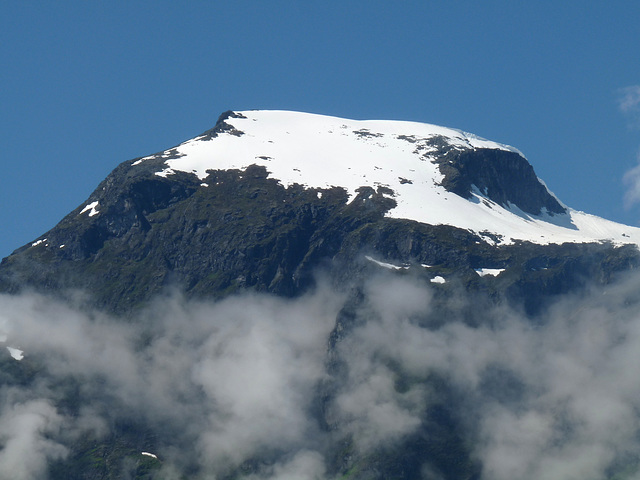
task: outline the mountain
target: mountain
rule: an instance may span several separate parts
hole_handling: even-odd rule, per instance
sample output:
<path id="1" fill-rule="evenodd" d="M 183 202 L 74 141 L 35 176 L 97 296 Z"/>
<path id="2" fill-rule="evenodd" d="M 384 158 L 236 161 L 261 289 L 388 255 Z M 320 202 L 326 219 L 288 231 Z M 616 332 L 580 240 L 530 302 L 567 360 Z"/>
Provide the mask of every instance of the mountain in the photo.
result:
<path id="1" fill-rule="evenodd" d="M 51 358 L 69 355 L 70 346 L 56 353 L 8 333 L 3 389 L 18 388 L 26 398 L 46 384 L 46 406 L 76 425 L 89 409 L 106 423 L 86 438 L 47 433 L 46 438 L 58 438 L 63 454 L 45 453 L 42 470 L 52 478 L 130 478 L 248 478 L 502 478 L 480 454 L 477 425 L 460 413 L 470 407 L 461 387 L 441 370 L 415 369 L 405 355 L 384 343 L 364 361 L 357 354 L 361 340 L 372 349 L 380 337 L 361 336 L 377 325 L 385 325 L 386 336 L 411 345 L 410 338 L 399 335 L 408 320 L 414 338 L 462 325 L 481 331 L 507 309 L 530 325 L 542 325 L 565 295 L 590 297 L 592 289 L 608 289 L 639 266 L 640 230 L 570 209 L 551 193 L 519 150 L 451 128 L 399 121 L 359 121 L 287 111 L 230 111 L 221 115 L 213 129 L 170 149 L 120 164 L 81 205 L 48 232 L 14 252 L 0 263 L 0 292 L 10 299 L 32 298 L 71 304 L 91 319 L 79 329 L 94 332 L 96 319 L 108 318 L 109 332 L 125 330 L 136 339 L 121 352 L 143 371 L 156 372 L 155 349 L 176 325 L 212 340 L 217 337 L 197 321 L 168 320 L 157 305 L 178 295 L 188 305 L 215 301 L 214 305 L 233 305 L 237 299 L 283 315 L 282 323 L 267 324 L 276 331 L 289 326 L 270 341 L 279 346 L 300 325 L 312 332 L 319 322 L 287 324 L 290 305 L 305 305 L 327 288 L 326 304 L 336 307 L 327 326 L 308 338 L 316 369 L 305 377 L 291 371 L 283 388 L 301 393 L 296 402 L 281 401 L 305 427 L 291 439 L 275 428 L 273 445 L 248 436 L 241 445 L 260 443 L 245 454 L 227 452 L 212 465 L 183 451 L 188 442 L 215 444 L 211 432 L 188 435 L 195 427 L 180 425 L 176 414 L 130 416 L 132 397 L 114 393 L 112 415 L 105 384 L 121 385 L 111 370 L 54 368 Z M 223 411 L 226 397 L 188 383 L 180 401 L 209 418 L 221 439 L 233 428 L 193 397 L 211 395 Z M 504 372 L 509 369 L 496 361 L 481 376 L 506 401 L 526 387 Z M 276 417 L 288 425 L 287 415 L 261 405 L 258 418 L 236 413 L 245 400 L 231 394 L 225 417 L 260 424 Z M 611 478 L 637 465 L 619 453 L 601 467 Z M 377 378 L 390 384 L 387 401 L 368 397 L 381 386 L 367 383 Z M 140 398 L 163 388 L 139 379 L 146 387 L 136 391 Z M 290 360 L 305 367 L 309 358 L 299 352 Z M 167 459 L 163 467 L 155 454 L 141 449 L 158 449 Z M 187 306 L 178 317 L 200 318 Z M 29 310 L 31 318 L 48 309 L 60 310 L 59 306 Z M 216 383 L 232 390 L 233 382 L 226 377 Z M 183 373 L 193 381 L 195 373 L 187 364 Z M 244 350 L 227 368 L 242 364 Z M 281 349 L 299 346 L 297 336 Z M 215 332 L 226 332 L 230 324 L 222 323 Z M 16 404 L 5 399 L 5 408 L 17 409 Z"/>
<path id="2" fill-rule="evenodd" d="M 517 150 L 456 130 L 409 122 L 357 121 L 292 112 L 225 112 L 211 131 L 160 153 L 120 164 L 98 187 L 85 203 L 65 217 L 56 227 L 2 261 L 0 285 L 4 291 L 15 292 L 26 285 L 52 292 L 79 288 L 91 292 L 100 307 L 121 313 L 150 298 L 170 284 L 193 294 L 219 297 L 246 288 L 294 296 L 308 286 L 317 265 L 330 260 L 350 271 L 368 247 L 373 258 L 419 269 L 432 264 L 432 274 L 450 272 L 475 278 L 475 270 L 483 268 L 520 268 L 529 260 L 546 269 L 551 260 L 538 258 L 560 248 L 622 255 L 607 247 L 640 243 L 639 229 L 611 222 L 565 207 L 538 179 L 529 163 Z M 527 258 L 514 264 L 513 256 L 525 249 Z M 543 245 L 566 245 L 544 249 Z"/>

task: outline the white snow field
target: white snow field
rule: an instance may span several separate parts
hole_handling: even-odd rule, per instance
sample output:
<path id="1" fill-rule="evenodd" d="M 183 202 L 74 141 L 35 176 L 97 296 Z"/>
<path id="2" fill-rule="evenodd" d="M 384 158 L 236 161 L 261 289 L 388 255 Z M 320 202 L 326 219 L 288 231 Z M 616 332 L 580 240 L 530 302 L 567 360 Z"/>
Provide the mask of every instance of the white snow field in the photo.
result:
<path id="1" fill-rule="evenodd" d="M 213 139 L 202 136 L 192 139 L 162 153 L 166 167 L 156 175 L 167 177 L 177 171 L 191 172 L 204 181 L 208 170 L 244 169 L 253 164 L 264 165 L 272 178 L 277 179 L 286 187 L 296 183 L 312 188 L 345 187 L 352 201 L 359 186 L 390 187 L 397 206 L 386 213 L 388 217 L 414 220 L 421 223 L 450 225 L 472 231 L 490 243 L 509 244 L 519 240 L 543 244 L 551 243 L 609 241 L 617 245 L 633 243 L 640 244 L 640 229 L 616 223 L 569 208 L 567 214 L 551 215 L 544 213 L 536 216 L 523 212 L 514 205 L 502 206 L 483 196 L 477 188 L 469 200 L 447 191 L 440 184 L 443 177 L 434 161 L 435 148 L 427 143 L 435 136 L 446 137 L 448 143 L 458 149 L 498 149 L 521 153 L 515 148 L 487 140 L 458 130 L 414 122 L 373 120 L 363 121 L 288 111 L 258 111 L 238 111 L 244 118 L 229 118 L 224 121 L 239 131 L 242 135 L 223 132 Z M 90 211 L 90 215 L 98 214 L 95 204 L 89 204 L 83 211 Z M 149 156 L 132 163 L 136 165 L 156 156 Z M 484 231 L 499 236 L 497 242 Z"/>

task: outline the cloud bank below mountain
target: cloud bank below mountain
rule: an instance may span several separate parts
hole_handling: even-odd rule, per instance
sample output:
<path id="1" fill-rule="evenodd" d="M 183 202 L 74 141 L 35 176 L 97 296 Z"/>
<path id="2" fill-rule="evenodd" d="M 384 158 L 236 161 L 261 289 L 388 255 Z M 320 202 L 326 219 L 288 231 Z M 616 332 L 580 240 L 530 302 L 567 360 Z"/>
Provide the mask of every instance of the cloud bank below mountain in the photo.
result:
<path id="1" fill-rule="evenodd" d="M 47 478 L 49 465 L 72 455 L 72 447 L 82 438 L 106 439 L 121 424 L 146 425 L 155 434 L 140 441 L 140 450 L 157 454 L 159 478 L 221 478 L 233 471 L 242 471 L 247 479 L 335 479 L 337 441 L 349 446 L 352 458 L 370 458 L 416 434 L 426 423 L 425 412 L 447 395 L 460 434 L 481 466 L 482 479 L 607 478 L 625 469 L 631 479 L 638 466 L 640 389 L 634 367 L 640 360 L 640 316 L 638 309 L 640 278 L 633 276 L 607 289 L 561 299 L 535 322 L 512 309 L 498 307 L 483 313 L 481 322 L 473 323 L 462 315 L 431 322 L 436 308 L 431 286 L 391 274 L 371 279 L 364 288 L 364 300 L 358 307 L 353 321 L 329 353 L 329 339 L 345 297 L 325 286 L 297 300 L 248 293 L 215 303 L 187 300 L 177 293 L 160 298 L 128 322 L 33 294 L 0 297 L 0 326 L 10 342 L 26 352 L 21 364 L 6 352 L 2 365 L 23 368 L 23 383 L 7 381 L 0 386 L 0 475 L 18 479 Z M 444 474 L 425 457 L 422 471 L 436 477 Z M 473 300 L 461 295 L 450 312 Z M 134 472 L 136 460 L 121 466 Z"/>

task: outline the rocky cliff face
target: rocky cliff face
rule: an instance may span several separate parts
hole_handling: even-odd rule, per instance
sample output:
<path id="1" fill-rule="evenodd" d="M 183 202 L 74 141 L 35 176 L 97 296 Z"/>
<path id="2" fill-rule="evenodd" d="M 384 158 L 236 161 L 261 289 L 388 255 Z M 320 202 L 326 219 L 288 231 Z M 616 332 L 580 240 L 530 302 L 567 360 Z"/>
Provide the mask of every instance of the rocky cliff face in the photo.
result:
<path id="1" fill-rule="evenodd" d="M 418 478 L 427 471 L 441 478 L 481 478 L 482 468 L 465 433 L 465 421 L 458 410 L 466 407 L 454 385 L 438 374 L 420 375 L 390 356 L 381 365 L 394 373 L 395 393 L 411 404 L 408 392 L 425 388 L 438 393 L 413 421 L 418 422 L 392 444 L 362 449 L 357 431 L 344 428 L 357 420 L 337 414 L 346 390 L 358 382 L 349 347 L 364 325 L 382 315 L 369 281 L 373 278 L 407 281 L 430 299 L 429 312 L 411 312 L 412 323 L 433 332 L 454 319 L 473 326 L 492 323 L 489 313 L 509 305 L 535 323 L 559 294 L 580 292 L 589 285 L 605 286 L 638 266 L 640 258 L 636 244 L 620 245 L 620 232 L 637 233 L 629 227 L 607 230 L 619 236 L 606 241 L 580 236 L 579 219 L 539 182 L 530 164 L 516 151 L 473 137 L 439 131 L 428 137 L 400 132 L 377 124 L 353 126 L 340 119 L 323 126 L 332 135 L 336 127 L 358 149 L 397 150 L 415 156 L 415 163 L 402 168 L 395 156 L 385 165 L 386 153 L 374 159 L 369 171 L 392 171 L 385 182 L 362 175 L 357 184 L 309 184 L 308 178 L 289 182 L 273 175 L 287 151 L 258 155 L 262 150 L 250 151 L 248 166 L 239 161 L 237 168 L 216 168 L 216 161 L 237 150 L 207 153 L 213 160 L 202 174 L 201 156 L 191 172 L 182 170 L 193 148 L 220 142 L 241 142 L 259 135 L 248 127 L 266 120 L 246 114 L 227 112 L 210 131 L 192 141 L 152 156 L 122 163 L 98 187 L 89 199 L 44 235 L 5 258 L 0 266 L 0 291 L 14 294 L 30 289 L 65 299 L 80 290 L 86 295 L 84 308 L 96 308 L 130 322 L 154 299 L 174 289 L 193 299 L 221 299 L 245 292 L 260 292 L 296 300 L 315 290 L 321 277 L 328 278 L 331 287 L 345 296 L 326 339 L 325 376 L 315 384 L 313 400 L 306 406 L 329 446 L 323 452 L 326 472 L 334 477 L 359 479 Z M 91 441 L 71 441 L 72 455 L 50 467 L 53 478 L 119 478 L 125 470 L 123 459 L 150 443 L 170 449 L 176 448 L 161 427 L 143 419 L 116 418 L 110 434 Z M 409 185 L 433 192 L 420 212 L 442 209 L 446 202 L 504 218 L 509 228 L 525 214 L 527 224 L 536 223 L 548 237 L 576 234 L 576 241 L 536 241 L 509 237 L 511 230 L 491 224 L 476 230 L 463 223 L 425 222 L 393 215 L 407 203 Z M 285 454 L 265 448 L 216 473 L 222 478 L 256 475 Z M 56 393 L 58 405 L 72 416 L 81 414 L 82 378 L 69 377 Z M 4 359 L 10 382 L 36 387 L 39 369 L 48 370 L 34 359 L 18 365 L 9 358 Z M 135 478 L 152 478 L 158 466 L 148 457 Z M 301 167 L 292 164 L 287 172 L 297 176 L 309 152 L 295 148 Z M 206 468 L 195 460 L 183 471 L 206 475 Z M 259 147 L 269 148 L 281 139 L 270 131 Z M 137 348 L 144 353 L 155 337 L 148 332 Z M 421 168 L 433 168 L 432 177 L 409 176 Z M 543 223 L 550 217 L 565 219 L 568 226 L 558 235 L 561 222 Z M 458 302 L 461 294 L 474 302 Z"/>
<path id="2" fill-rule="evenodd" d="M 531 165 L 519 154 L 513 152 L 491 149 L 493 150 L 453 152 L 442 156 L 438 163 L 444 178 L 442 182 L 446 189 L 470 200 L 475 189 L 498 204 L 505 206 L 514 205 L 528 214 L 539 215 L 544 212 L 548 212 L 552 214 L 566 214 L 567 210 L 558 201 L 539 181 Z"/>

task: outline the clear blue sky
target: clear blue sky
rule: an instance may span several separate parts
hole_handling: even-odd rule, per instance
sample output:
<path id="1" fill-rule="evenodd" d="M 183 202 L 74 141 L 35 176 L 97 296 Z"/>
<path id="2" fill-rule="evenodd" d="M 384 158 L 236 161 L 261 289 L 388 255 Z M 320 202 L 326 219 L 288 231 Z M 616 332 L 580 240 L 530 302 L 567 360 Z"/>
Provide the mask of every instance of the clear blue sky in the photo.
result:
<path id="1" fill-rule="evenodd" d="M 0 1 L 0 143 L 0 256 L 4 256 L 53 227 L 64 215 L 82 203 L 103 178 L 122 161 L 159 151 L 196 135 L 213 126 L 218 115 L 226 109 L 289 109 L 361 119 L 396 119 L 420 121 L 463 129 L 516 147 L 523 151 L 541 178 L 569 206 L 621 222 L 639 225 L 640 205 L 625 208 L 623 175 L 637 165 L 640 137 L 640 2 L 618 1 L 390 1 L 188 1 Z"/>

